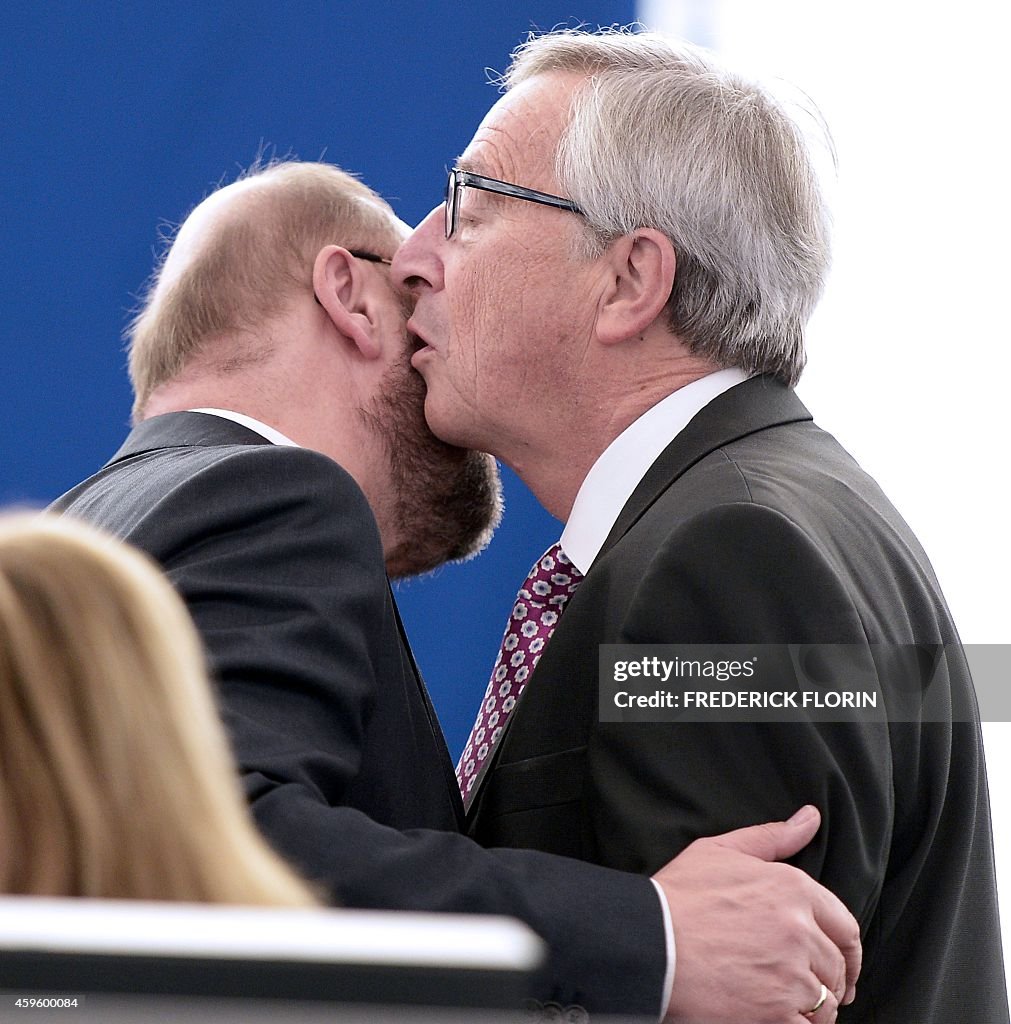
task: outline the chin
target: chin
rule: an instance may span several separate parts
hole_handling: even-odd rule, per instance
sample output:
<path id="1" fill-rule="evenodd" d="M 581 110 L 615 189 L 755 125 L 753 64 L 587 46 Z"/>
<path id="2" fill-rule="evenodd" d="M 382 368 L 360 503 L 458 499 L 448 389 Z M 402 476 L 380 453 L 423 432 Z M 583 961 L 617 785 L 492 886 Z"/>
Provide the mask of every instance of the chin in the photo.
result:
<path id="1" fill-rule="evenodd" d="M 424 413 L 429 428 L 435 436 L 445 443 L 461 448 L 471 448 L 475 446 L 469 442 L 465 432 L 452 414 L 440 406 L 430 391 L 425 402 Z"/>

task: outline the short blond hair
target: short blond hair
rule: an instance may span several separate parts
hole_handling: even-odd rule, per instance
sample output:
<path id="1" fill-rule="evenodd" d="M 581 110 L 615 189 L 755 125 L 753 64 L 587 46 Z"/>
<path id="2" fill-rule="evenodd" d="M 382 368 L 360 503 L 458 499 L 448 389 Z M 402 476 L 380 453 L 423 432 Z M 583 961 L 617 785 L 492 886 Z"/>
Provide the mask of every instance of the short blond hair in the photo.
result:
<path id="1" fill-rule="evenodd" d="M 256 830 L 239 787 L 236 770 L 212 699 L 198 637 L 181 600 L 153 562 L 139 552 L 85 524 L 46 514 L 0 516 L 0 891 L 17 894 L 179 900 L 253 904 L 310 905 L 316 902 L 309 890 L 267 845 Z"/>
<path id="2" fill-rule="evenodd" d="M 134 417 L 139 419 L 154 388 L 175 378 L 215 337 L 246 335 L 249 340 L 239 355 L 230 351 L 230 367 L 244 365 L 263 356 L 262 325 L 282 312 L 294 292 L 311 288 L 312 264 L 319 250 L 332 242 L 350 249 L 369 249 L 391 257 L 399 243 L 392 208 L 356 178 L 333 165 L 285 160 L 251 168 L 237 179 L 244 183 L 242 193 L 213 227 L 182 271 L 163 287 L 162 271 L 175 239 L 171 241 L 149 283 L 143 305 L 125 332 L 129 355 L 129 370 L 134 392 Z"/>

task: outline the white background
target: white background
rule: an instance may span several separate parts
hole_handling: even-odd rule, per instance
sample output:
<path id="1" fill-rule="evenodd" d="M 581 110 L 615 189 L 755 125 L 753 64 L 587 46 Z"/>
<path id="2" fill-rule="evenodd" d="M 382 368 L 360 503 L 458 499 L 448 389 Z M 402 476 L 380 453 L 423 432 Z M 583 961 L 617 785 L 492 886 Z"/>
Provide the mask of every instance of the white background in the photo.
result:
<path id="1" fill-rule="evenodd" d="M 920 538 L 936 570 L 965 644 L 1008 644 L 1011 572 L 1007 519 L 1008 378 L 1011 364 L 1007 305 L 1011 301 L 1009 127 L 1011 123 L 1007 4 L 976 0 L 947 4 L 901 0 L 657 0 L 639 3 L 644 24 L 707 45 L 761 76 L 785 78 L 813 99 L 830 127 L 839 159 L 831 187 L 836 226 L 834 267 L 827 292 L 810 327 L 808 367 L 798 391 L 821 425 L 833 432 L 880 483 Z M 1011 943 L 1011 723 L 984 723 L 1006 951 Z"/>

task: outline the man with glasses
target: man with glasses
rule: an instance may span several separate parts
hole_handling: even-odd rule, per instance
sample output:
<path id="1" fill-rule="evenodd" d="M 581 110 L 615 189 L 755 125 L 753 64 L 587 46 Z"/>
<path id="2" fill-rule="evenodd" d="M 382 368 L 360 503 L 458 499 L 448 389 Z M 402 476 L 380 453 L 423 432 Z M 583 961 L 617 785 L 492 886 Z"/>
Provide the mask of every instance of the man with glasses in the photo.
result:
<path id="1" fill-rule="evenodd" d="M 811 417 L 792 390 L 804 364 L 804 326 L 822 291 L 829 258 L 827 215 L 800 132 L 771 96 L 703 51 L 649 34 L 565 31 L 532 39 L 517 50 L 497 101 L 448 178 L 446 197 L 396 253 L 393 276 L 413 294 L 414 365 L 426 379 L 428 423 L 448 443 L 490 452 L 516 470 L 565 531 L 524 580 L 458 771 L 471 834 L 487 845 L 527 846 L 648 874 L 674 849 L 733 823 L 766 820 L 805 800 L 826 809 L 827 826 L 796 861 L 843 898 L 862 923 L 866 961 L 856 1002 L 839 1019 L 930 1024 L 962 1020 L 1008 1021 L 985 770 L 972 684 L 951 618 L 925 553 L 878 487 Z M 756 646 L 844 645 L 865 669 L 891 720 L 733 722 L 715 714 L 690 723 L 656 714 L 633 724 L 605 719 L 598 705 L 598 652 L 601 644 L 728 644 Z M 947 657 L 932 694 L 944 712 L 929 721 L 904 699 L 919 655 L 942 649 Z M 844 987 L 813 964 L 795 1013 L 819 1022 L 834 1019 Z M 671 902 L 678 958 L 719 949 L 719 937 L 679 922 L 675 893 Z M 720 1002 L 712 993 L 689 1010 L 703 1020 Z M 916 655 L 909 664 L 885 657 L 904 650 Z"/>
<path id="2" fill-rule="evenodd" d="M 664 920 L 669 892 L 678 890 L 682 915 L 728 935 L 726 950 L 705 958 L 681 953 L 671 1013 L 697 990 L 733 978 L 733 991 L 713 1020 L 790 1021 L 780 990 L 801 992 L 812 959 L 845 978 L 844 946 L 854 980 L 859 956 L 855 922 L 835 898 L 794 867 L 763 862 L 793 855 L 818 829 L 817 812 L 697 844 L 657 872 L 657 881 L 532 851 L 487 851 L 461 835 L 462 803 L 439 726 L 406 642 L 384 568 L 394 577 L 422 571 L 481 548 L 499 516 L 498 484 L 493 459 L 438 442 L 424 424 L 424 382 L 411 368 L 402 297 L 393 288 L 388 264 L 408 230 L 377 195 L 333 166 L 280 162 L 210 195 L 182 224 L 130 330 L 130 371 L 135 393 L 135 428 L 108 465 L 56 502 L 56 508 L 99 525 L 144 549 L 162 564 L 186 601 L 208 649 L 222 708 L 255 818 L 274 846 L 336 901 L 346 906 L 507 914 L 521 918 L 545 938 L 551 951 L 536 994 L 578 1016 L 584 1011 L 658 1015 L 670 988 Z M 744 923 L 766 916 L 751 899 L 775 889 L 773 919 L 789 933 L 770 941 Z"/>

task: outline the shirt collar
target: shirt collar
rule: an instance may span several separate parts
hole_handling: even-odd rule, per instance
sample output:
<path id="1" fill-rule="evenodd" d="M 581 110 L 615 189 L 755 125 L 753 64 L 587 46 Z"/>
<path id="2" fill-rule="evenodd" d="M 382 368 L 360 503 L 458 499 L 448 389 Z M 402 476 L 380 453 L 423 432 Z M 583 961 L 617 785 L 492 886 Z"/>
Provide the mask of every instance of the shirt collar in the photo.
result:
<path id="1" fill-rule="evenodd" d="M 267 440 L 276 445 L 301 447 L 279 431 L 247 415 L 229 410 L 214 408 L 196 408 L 187 411 L 217 416 L 237 423 L 259 434 Z"/>
<path id="2" fill-rule="evenodd" d="M 679 389 L 650 408 L 616 437 L 595 462 L 580 487 L 561 538 L 561 544 L 567 556 L 584 575 L 588 572 L 624 506 L 647 471 L 668 445 L 699 411 L 719 395 L 747 379 L 749 375 L 737 367 L 713 372 Z"/>

